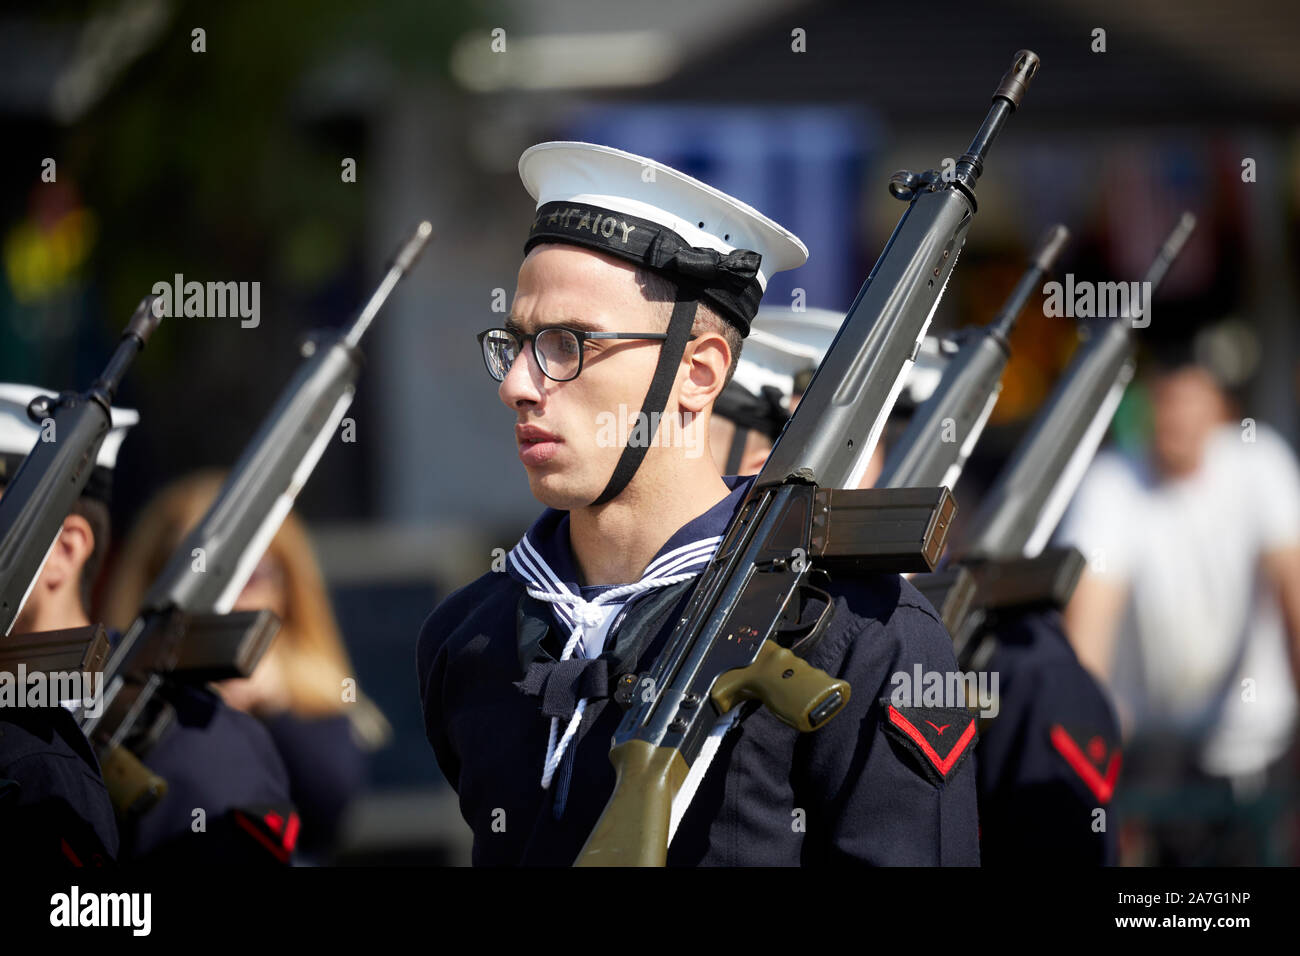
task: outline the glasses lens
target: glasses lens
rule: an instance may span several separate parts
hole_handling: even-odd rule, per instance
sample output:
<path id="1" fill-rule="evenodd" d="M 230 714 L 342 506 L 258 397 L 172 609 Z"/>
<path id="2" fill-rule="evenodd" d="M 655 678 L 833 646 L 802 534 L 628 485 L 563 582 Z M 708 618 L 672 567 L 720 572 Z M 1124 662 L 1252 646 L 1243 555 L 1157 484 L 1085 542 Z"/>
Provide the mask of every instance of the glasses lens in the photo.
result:
<path id="1" fill-rule="evenodd" d="M 518 354 L 518 344 L 514 337 L 504 330 L 491 330 L 483 337 L 482 342 L 485 363 L 490 374 L 497 381 L 503 381 Z"/>
<path id="2" fill-rule="evenodd" d="M 534 341 L 536 354 L 543 371 L 551 378 L 558 381 L 566 381 L 575 378 L 579 371 L 581 356 L 581 345 L 576 335 L 569 330 L 560 328 L 545 329 L 538 334 Z"/>

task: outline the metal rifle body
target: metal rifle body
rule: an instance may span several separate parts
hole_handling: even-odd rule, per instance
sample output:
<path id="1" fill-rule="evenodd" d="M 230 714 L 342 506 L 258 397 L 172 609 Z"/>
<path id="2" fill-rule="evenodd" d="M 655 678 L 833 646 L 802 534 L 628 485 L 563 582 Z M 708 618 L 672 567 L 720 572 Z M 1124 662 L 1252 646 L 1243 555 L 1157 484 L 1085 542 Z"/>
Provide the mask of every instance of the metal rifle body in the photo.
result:
<path id="1" fill-rule="evenodd" d="M 812 569 L 839 565 L 866 572 L 933 568 L 954 508 L 946 489 L 836 490 L 856 487 L 952 271 L 976 209 L 974 189 L 987 150 L 1039 65 L 1036 55 L 1022 50 L 997 90 L 984 124 L 952 175 L 899 173 L 891 179 L 890 190 L 909 204 L 799 404 L 745 498 L 661 653 L 615 733 L 610 758 L 616 769 L 615 791 L 576 862 L 580 865 L 662 865 L 666 859 L 674 802 L 718 717 L 751 700 L 759 701 L 784 722 L 804 732 L 818 729 L 848 703 L 849 685 L 810 666 L 779 642 L 780 632 L 798 620 Z M 906 513 L 903 547 L 884 545 L 870 532 L 881 527 L 873 516 L 881 508 L 895 516 Z M 825 627 L 832 604 L 825 594 L 825 610 L 806 637 L 810 642 Z"/>
<path id="2" fill-rule="evenodd" d="M 131 363 L 161 320 L 153 312 L 154 297 L 148 297 L 138 305 L 106 369 L 85 393 L 65 393 L 53 398 L 38 397 L 29 408 L 29 416 L 52 432 L 53 440 L 38 439 L 0 496 L 0 634 L 8 635 L 41 571 L 63 523 L 88 482 L 104 439 L 111 428 L 111 405 L 121 381 Z"/>
<path id="3" fill-rule="evenodd" d="M 113 799 L 124 812 L 144 810 L 161 795 L 160 782 L 126 752 L 126 746 L 139 738 L 152 699 L 164 679 L 212 680 L 249 674 L 277 631 L 279 622 L 270 611 L 228 613 L 317 463 L 353 397 L 361 365 L 359 339 L 426 243 L 432 227 L 424 223 L 405 245 L 370 300 L 345 331 L 310 337 L 302 348 L 304 360 L 243 453 L 201 521 L 178 546 L 144 598 L 139 613 L 108 660 L 104 706 L 99 717 L 83 714 L 80 726 L 98 749 Z"/>
<path id="4" fill-rule="evenodd" d="M 1002 470 L 962 539 L 953 546 L 959 559 L 986 559 L 1036 556 L 1048 541 L 1098 447 L 1134 369 L 1134 345 L 1128 316 L 1115 316 L 1095 322 L 1083 329 L 1085 340 L 1010 461 Z M 1195 226 L 1195 218 L 1186 212 L 1158 253 L 1144 280 L 1154 292 Z"/>
<path id="5" fill-rule="evenodd" d="M 913 580 L 936 607 L 946 606 L 944 618 L 963 666 L 977 668 L 991 652 L 991 643 L 976 641 L 991 613 L 1032 608 L 1065 607 L 1086 563 L 1075 548 L 1045 548 L 1093 458 L 1134 371 L 1134 345 L 1127 315 L 1096 321 L 1081 332 L 1085 339 L 1008 463 L 1002 470 L 960 540 L 953 543 L 951 561 L 943 572 Z M 1195 217 L 1186 212 L 1160 249 L 1145 278 L 1153 293 L 1195 226 Z M 964 588 L 964 599 L 952 599 L 955 588 Z"/>
<path id="6" fill-rule="evenodd" d="M 1000 393 L 1002 376 L 1009 356 L 1009 337 L 1017 318 L 1045 275 L 1049 273 L 1070 235 L 1062 224 L 1050 227 L 1040 241 L 1018 283 L 994 320 L 984 327 L 960 331 L 956 337 L 957 348 L 933 394 L 918 408 L 896 446 L 889 451 L 876 487 L 924 487 L 940 485 L 953 489 L 969 456 L 980 436 Z M 947 439 L 944 432 L 952 427 L 956 440 Z"/>

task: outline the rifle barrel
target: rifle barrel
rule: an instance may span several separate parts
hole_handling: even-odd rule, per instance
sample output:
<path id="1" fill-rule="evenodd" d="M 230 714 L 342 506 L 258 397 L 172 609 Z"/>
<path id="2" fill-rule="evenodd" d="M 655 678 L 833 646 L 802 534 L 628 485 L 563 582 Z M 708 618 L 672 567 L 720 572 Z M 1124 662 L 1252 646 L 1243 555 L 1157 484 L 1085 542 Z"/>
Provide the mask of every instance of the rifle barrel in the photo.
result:
<path id="1" fill-rule="evenodd" d="M 1001 470 L 954 552 L 958 559 L 1035 557 L 1047 543 L 1096 451 L 1133 372 L 1133 342 L 1129 319 L 1114 315 L 1093 326 L 1007 465 Z M 1196 219 L 1186 212 L 1162 245 L 1147 273 L 1153 292 L 1186 242 Z"/>
<path id="2" fill-rule="evenodd" d="M 111 403 L 124 374 L 160 319 L 152 314 L 152 296 L 140 303 L 103 373 L 85 393 L 65 393 L 57 397 L 39 396 L 30 404 L 27 414 L 52 421 L 51 433 L 57 440 L 38 439 L 10 480 L 0 501 L 0 635 L 8 635 L 38 578 L 62 524 L 91 476 L 102 443 L 111 428 Z"/>
<path id="3" fill-rule="evenodd" d="M 1024 273 L 995 318 L 984 328 L 963 331 L 959 348 L 946 367 L 937 388 L 916 411 L 896 446 L 890 448 L 876 487 L 929 487 L 941 484 L 953 489 L 990 415 L 1001 388 L 1001 379 L 1009 354 L 1008 338 L 1014 323 L 1031 295 L 1038 290 L 1043 274 L 1053 266 L 1070 234 L 1063 225 L 1054 225 L 1044 234 L 1029 260 Z"/>
<path id="4" fill-rule="evenodd" d="M 432 235 L 432 224 L 426 220 L 419 224 L 414 234 L 397 253 L 383 280 L 362 309 L 342 340 L 348 348 L 355 348 L 399 281 L 408 273 Z"/>

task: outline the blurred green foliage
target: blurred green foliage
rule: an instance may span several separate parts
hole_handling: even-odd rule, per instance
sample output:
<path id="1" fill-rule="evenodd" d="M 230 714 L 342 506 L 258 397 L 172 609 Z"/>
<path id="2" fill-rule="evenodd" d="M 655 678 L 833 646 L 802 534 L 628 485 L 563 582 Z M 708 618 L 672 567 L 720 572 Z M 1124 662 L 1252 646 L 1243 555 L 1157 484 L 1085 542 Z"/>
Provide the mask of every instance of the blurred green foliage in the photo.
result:
<path id="1" fill-rule="evenodd" d="M 358 241 L 365 207 L 366 116 L 354 101 L 332 95 L 332 69 L 362 71 L 371 90 L 445 78 L 449 50 L 458 37 L 482 21 L 486 4 L 392 0 L 364 4 L 314 0 L 191 2 L 173 3 L 166 28 L 82 120 L 66 130 L 61 171 L 72 176 L 101 225 L 96 261 L 104 318 L 115 329 L 153 283 L 183 271 L 197 278 L 276 279 L 305 288 L 328 281 Z M 343 157 L 357 158 L 361 172 L 355 184 L 341 182 Z M 204 29 L 206 52 L 193 52 L 192 30 Z M 117 4 L 92 4 L 91 11 L 121 7 Z M 163 359 L 165 335 L 152 359 Z"/>

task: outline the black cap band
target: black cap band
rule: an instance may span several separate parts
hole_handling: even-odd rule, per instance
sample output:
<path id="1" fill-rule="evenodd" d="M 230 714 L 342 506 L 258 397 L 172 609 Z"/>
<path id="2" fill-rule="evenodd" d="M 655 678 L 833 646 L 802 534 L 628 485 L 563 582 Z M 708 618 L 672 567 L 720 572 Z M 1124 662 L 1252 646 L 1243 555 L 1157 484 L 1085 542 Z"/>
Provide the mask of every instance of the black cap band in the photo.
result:
<path id="1" fill-rule="evenodd" d="M 113 470 L 103 466 L 95 465 L 80 496 L 97 500 L 110 505 L 113 479 Z M 26 459 L 26 454 L 1 452 L 0 457 L 0 487 L 5 486 Z"/>
<path id="2" fill-rule="evenodd" d="M 660 273 L 714 308 L 746 337 L 763 292 L 757 277 L 762 255 L 750 250 L 737 249 L 730 253 L 690 245 L 674 231 L 649 220 L 587 204 L 552 201 L 539 207 L 524 247 L 525 255 L 536 245 L 550 241 L 572 244 L 609 254 Z"/>

